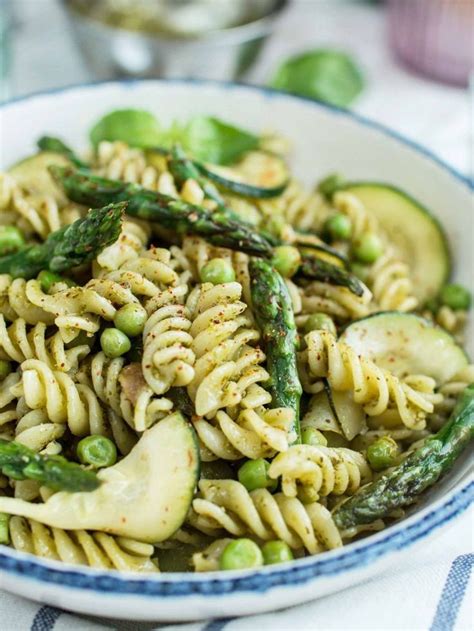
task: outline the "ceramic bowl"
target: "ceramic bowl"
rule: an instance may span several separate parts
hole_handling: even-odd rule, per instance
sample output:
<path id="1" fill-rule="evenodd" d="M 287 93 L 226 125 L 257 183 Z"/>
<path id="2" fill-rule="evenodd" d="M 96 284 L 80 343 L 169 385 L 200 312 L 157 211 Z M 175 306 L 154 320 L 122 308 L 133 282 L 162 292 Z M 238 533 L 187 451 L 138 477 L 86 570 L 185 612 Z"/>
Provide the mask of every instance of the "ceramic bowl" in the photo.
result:
<path id="1" fill-rule="evenodd" d="M 318 177 L 336 170 L 351 179 L 382 180 L 401 187 L 430 208 L 446 228 L 455 258 L 455 279 L 474 289 L 472 234 L 472 192 L 466 179 L 427 151 L 370 121 L 323 105 L 259 88 L 206 82 L 172 81 L 137 81 L 96 84 L 69 88 L 14 101 L 2 106 L 0 125 L 2 136 L 1 166 L 6 166 L 34 151 L 36 138 L 47 132 L 58 135 L 78 149 L 85 148 L 88 129 L 101 115 L 115 108 L 136 107 L 150 109 L 164 122 L 200 114 L 211 114 L 256 130 L 273 128 L 290 138 L 294 146 L 293 169 L 310 186 Z M 435 487 L 422 504 L 407 519 L 381 532 L 340 549 L 288 563 L 258 570 L 207 574 L 164 574 L 150 577 L 101 571 L 47 561 L 0 546 L 0 588 L 52 605 L 82 613 L 139 620 L 183 621 L 210 617 L 237 616 L 278 609 L 323 596 L 360 582 L 390 566 L 403 564 L 403 557 L 450 525 L 473 502 L 474 486 L 469 477 L 469 461 L 467 453 L 451 474 Z M 472 322 L 469 336 L 471 353 L 474 339 Z"/>

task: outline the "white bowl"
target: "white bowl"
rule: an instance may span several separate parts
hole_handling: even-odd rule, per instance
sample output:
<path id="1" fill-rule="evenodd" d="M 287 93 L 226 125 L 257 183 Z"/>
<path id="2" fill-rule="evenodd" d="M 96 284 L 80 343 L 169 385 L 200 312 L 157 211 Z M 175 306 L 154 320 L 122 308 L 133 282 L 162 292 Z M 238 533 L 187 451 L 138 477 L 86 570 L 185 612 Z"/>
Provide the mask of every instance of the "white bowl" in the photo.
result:
<path id="1" fill-rule="evenodd" d="M 430 208 L 445 226 L 455 258 L 455 278 L 473 289 L 472 196 L 467 180 L 422 148 L 375 124 L 352 114 L 309 101 L 259 88 L 191 81 L 138 81 L 97 84 L 64 89 L 7 103 L 0 111 L 1 161 L 3 168 L 34 151 L 36 139 L 46 133 L 58 135 L 78 149 L 85 147 L 89 128 L 101 115 L 115 108 L 138 107 L 153 111 L 162 121 L 183 120 L 197 114 L 211 114 L 256 130 L 274 128 L 290 138 L 294 144 L 294 171 L 310 185 L 320 176 L 336 170 L 351 179 L 379 180 L 398 185 Z M 434 488 L 422 507 L 397 525 L 343 548 L 286 564 L 250 571 L 215 573 L 203 575 L 167 574 L 147 577 L 96 570 L 46 561 L 0 545 L 0 588 L 46 603 L 82 613 L 139 620 L 190 620 L 202 618 L 246 615 L 290 606 L 331 593 L 360 582 L 395 563 L 400 566 L 403 556 L 448 526 L 473 500 L 474 484 L 469 480 L 467 453 L 448 477 Z M 469 341 L 472 352 L 474 337 L 471 322 Z"/>

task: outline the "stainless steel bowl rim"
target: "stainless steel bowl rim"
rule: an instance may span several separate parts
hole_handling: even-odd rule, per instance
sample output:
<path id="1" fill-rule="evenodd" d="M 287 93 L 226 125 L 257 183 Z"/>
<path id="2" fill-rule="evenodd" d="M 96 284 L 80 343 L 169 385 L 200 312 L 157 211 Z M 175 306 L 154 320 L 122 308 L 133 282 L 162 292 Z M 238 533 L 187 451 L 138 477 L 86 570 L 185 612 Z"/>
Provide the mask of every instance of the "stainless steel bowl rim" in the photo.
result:
<path id="1" fill-rule="evenodd" d="M 166 33 L 154 35 L 143 31 L 138 31 L 112 26 L 104 22 L 87 16 L 74 9 L 68 0 L 62 0 L 63 5 L 70 15 L 91 27 L 107 31 L 111 34 L 126 36 L 140 40 L 144 39 L 153 42 L 159 41 L 164 43 L 185 45 L 194 45 L 203 43 L 210 44 L 221 44 L 240 43 L 255 39 L 267 33 L 270 25 L 276 18 L 289 4 L 289 0 L 276 0 L 276 4 L 269 13 L 255 20 L 237 26 L 210 31 L 199 35 L 175 37 Z"/>

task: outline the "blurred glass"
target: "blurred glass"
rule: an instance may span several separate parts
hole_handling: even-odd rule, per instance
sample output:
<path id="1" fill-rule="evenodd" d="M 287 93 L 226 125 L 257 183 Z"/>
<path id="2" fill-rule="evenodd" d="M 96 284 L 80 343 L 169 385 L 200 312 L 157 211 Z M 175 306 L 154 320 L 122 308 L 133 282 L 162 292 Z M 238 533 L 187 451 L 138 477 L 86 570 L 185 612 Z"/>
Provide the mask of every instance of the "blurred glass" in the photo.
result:
<path id="1" fill-rule="evenodd" d="M 427 76 L 444 82 L 467 87 L 474 64 L 474 0 L 389 0 L 389 35 L 391 44 L 398 57 L 409 67 Z"/>
<path id="2" fill-rule="evenodd" d="M 274 19 L 287 4 L 287 0 L 62 0 L 68 15 L 81 51 L 96 77 L 103 79 L 126 76 L 153 77 L 227 79 L 241 79 L 257 59 L 265 42 L 273 30 Z"/>
<path id="3" fill-rule="evenodd" d="M 269 13 L 275 4 L 275 0 L 68 0 L 71 8 L 88 17 L 118 28 L 152 34 L 168 35 L 176 37 L 194 37 L 215 31 L 234 27 L 252 22 Z"/>

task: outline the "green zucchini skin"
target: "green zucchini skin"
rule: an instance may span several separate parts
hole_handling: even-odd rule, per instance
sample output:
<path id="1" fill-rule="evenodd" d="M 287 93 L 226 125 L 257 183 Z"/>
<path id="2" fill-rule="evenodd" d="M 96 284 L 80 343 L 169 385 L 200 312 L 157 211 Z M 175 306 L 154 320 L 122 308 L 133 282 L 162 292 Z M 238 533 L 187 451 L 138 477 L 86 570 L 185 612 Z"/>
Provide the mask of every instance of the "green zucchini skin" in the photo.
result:
<path id="1" fill-rule="evenodd" d="M 261 332 L 267 357 L 267 367 L 270 374 L 272 401 L 274 407 L 289 407 L 295 411 L 295 421 L 294 430 L 300 441 L 299 411 L 302 388 L 298 374 L 296 358 L 296 351 L 298 343 L 297 330 L 294 318 L 291 300 L 286 286 L 282 278 L 269 262 L 262 259 L 251 259 L 249 266 L 253 311 L 259 328 Z"/>
<path id="2" fill-rule="evenodd" d="M 376 218 L 387 235 L 396 244 L 404 259 L 410 266 L 410 271 L 413 278 L 413 290 L 421 305 L 428 300 L 437 296 L 440 290 L 450 277 L 452 266 L 449 243 L 443 228 L 437 218 L 417 200 L 404 191 L 388 183 L 365 181 L 344 182 L 336 191 L 345 191 L 355 195 Z"/>
<path id="3" fill-rule="evenodd" d="M 220 187 L 226 190 L 248 198 L 261 199 L 267 199 L 277 197 L 283 193 L 288 185 L 289 179 L 285 179 L 281 184 L 271 187 L 262 187 L 230 179 L 223 176 L 217 173 L 203 164 L 194 162 L 197 169 L 207 178 L 215 183 Z"/>
<path id="4" fill-rule="evenodd" d="M 450 470 L 459 456 L 474 438 L 474 384 L 464 390 L 449 420 L 437 434 L 427 439 L 423 445 L 411 454 L 398 466 L 356 494 L 336 510 L 333 515 L 336 525 L 342 530 L 364 524 L 368 524 L 378 519 L 388 517 L 396 509 L 403 508 L 418 500 L 421 494 L 435 483 Z"/>

